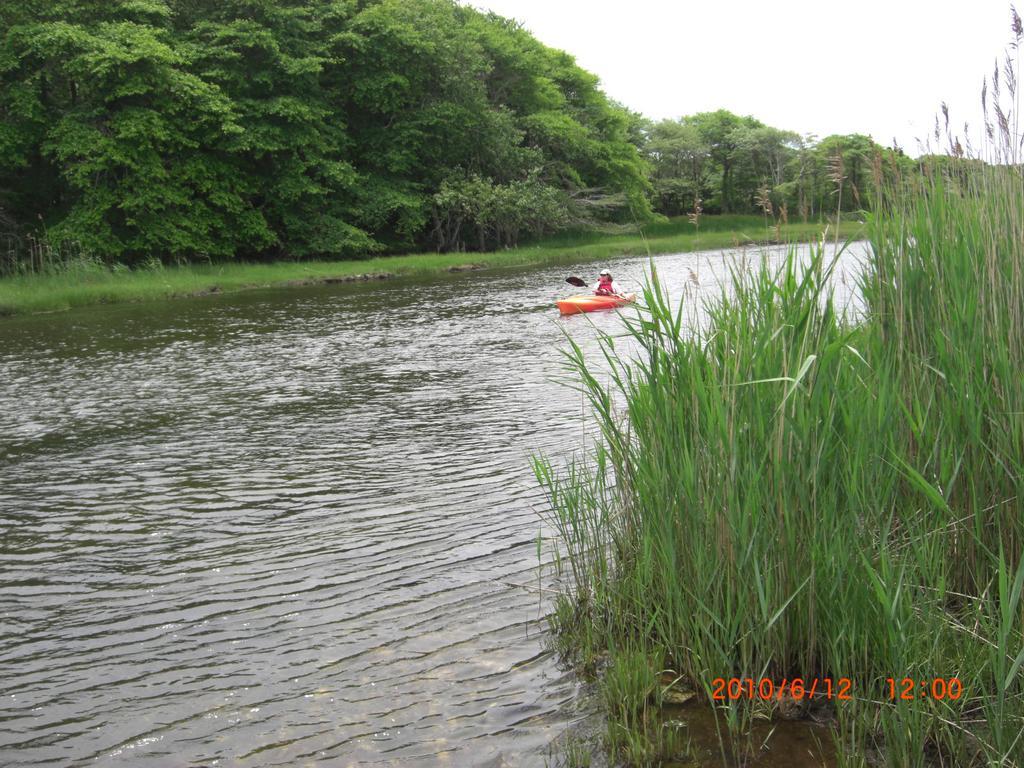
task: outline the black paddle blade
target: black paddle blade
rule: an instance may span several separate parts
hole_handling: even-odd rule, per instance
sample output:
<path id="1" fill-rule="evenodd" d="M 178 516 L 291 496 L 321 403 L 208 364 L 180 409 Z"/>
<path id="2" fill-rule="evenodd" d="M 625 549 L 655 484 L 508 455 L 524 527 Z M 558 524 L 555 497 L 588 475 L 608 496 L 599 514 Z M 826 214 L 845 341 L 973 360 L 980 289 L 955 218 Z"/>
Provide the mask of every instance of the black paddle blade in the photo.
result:
<path id="1" fill-rule="evenodd" d="M 571 276 L 566 278 L 566 282 L 574 286 L 579 287 L 584 287 L 588 284 L 579 277 Z"/>

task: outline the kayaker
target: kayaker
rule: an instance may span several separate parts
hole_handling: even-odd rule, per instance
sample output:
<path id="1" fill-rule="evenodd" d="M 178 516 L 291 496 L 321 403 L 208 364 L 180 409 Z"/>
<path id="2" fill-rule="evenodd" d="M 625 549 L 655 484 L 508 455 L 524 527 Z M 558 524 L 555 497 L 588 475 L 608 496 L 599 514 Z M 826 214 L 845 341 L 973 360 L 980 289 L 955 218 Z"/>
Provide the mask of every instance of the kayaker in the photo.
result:
<path id="1" fill-rule="evenodd" d="M 600 272 L 598 284 L 594 288 L 594 293 L 599 296 L 620 295 L 623 293 L 621 288 L 613 279 L 612 275 L 609 270 L 605 269 Z"/>

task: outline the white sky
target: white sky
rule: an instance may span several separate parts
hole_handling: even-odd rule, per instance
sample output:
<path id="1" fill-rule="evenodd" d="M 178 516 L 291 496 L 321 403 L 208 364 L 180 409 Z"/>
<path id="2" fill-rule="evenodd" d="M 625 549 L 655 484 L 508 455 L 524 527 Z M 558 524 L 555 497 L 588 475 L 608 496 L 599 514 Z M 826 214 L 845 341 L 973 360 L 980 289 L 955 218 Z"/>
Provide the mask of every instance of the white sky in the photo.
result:
<path id="1" fill-rule="evenodd" d="M 772 126 L 805 134 L 864 133 L 888 147 L 895 137 L 909 154 L 919 154 L 918 140 L 931 137 L 940 102 L 946 101 L 959 134 L 965 120 L 971 124 L 971 139 L 977 148 L 981 134 L 980 94 L 983 77 L 990 76 L 997 56 L 1002 61 L 1010 41 L 1010 0 L 774 0 L 629 0 L 460 0 L 465 4 L 519 20 L 543 43 L 574 55 L 579 65 L 599 76 L 603 90 L 612 98 L 649 117 L 661 119 L 724 108 L 742 115 L 751 115 Z"/>

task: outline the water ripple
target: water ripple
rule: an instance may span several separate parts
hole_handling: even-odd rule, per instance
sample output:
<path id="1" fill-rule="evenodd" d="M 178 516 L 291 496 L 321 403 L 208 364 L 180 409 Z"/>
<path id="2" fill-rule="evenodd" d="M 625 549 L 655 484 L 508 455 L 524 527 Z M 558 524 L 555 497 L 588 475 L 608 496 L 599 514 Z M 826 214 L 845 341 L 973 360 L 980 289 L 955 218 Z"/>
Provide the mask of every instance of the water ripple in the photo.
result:
<path id="1" fill-rule="evenodd" d="M 560 270 L 446 277 L 432 282 L 255 293 L 152 305 L 95 308 L 53 317 L 7 319 L 0 327 L 0 761 L 5 765 L 257 766 L 336 765 L 537 765 L 572 718 L 578 683 L 544 647 L 545 605 L 537 596 L 537 537 L 551 538 L 536 511 L 544 507 L 527 460 L 537 451 L 564 457 L 595 436 L 578 393 L 562 386 L 564 330 L 585 345 L 622 322 L 614 314 L 559 319 L 552 308 L 563 278 Z M 723 262 L 719 254 L 660 258 L 659 269 L 679 291 L 690 272 Z M 640 281 L 645 261 L 618 263 L 617 277 L 628 284 Z"/>

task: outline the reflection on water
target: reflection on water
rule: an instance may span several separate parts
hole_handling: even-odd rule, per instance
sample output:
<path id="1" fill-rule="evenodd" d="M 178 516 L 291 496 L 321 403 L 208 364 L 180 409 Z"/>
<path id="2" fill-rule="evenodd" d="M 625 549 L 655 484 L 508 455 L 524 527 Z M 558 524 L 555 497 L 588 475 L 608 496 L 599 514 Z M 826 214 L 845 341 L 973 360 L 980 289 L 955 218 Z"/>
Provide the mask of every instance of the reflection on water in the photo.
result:
<path id="1" fill-rule="evenodd" d="M 527 460 L 536 451 L 562 457 L 582 447 L 588 431 L 579 394 L 560 384 L 565 331 L 589 348 L 598 330 L 615 330 L 622 322 L 614 313 L 559 318 L 552 301 L 570 293 L 564 275 L 593 273 L 594 265 L 463 275 L 430 281 L 257 292 L 159 304 L 92 308 L 59 315 L 9 319 L 0 323 L 0 759 L 3 765 L 543 765 L 559 736 L 590 712 L 579 683 L 544 647 L 547 576 L 538 584 L 538 537 L 549 537 L 538 513 L 544 508 Z M 657 257 L 660 274 L 678 295 L 692 268 L 712 295 L 726 274 L 721 253 Z M 638 286 L 646 259 L 614 263 L 617 281 Z"/>

